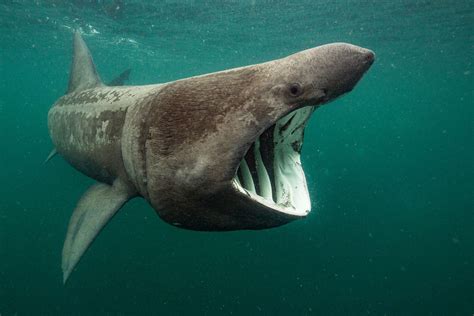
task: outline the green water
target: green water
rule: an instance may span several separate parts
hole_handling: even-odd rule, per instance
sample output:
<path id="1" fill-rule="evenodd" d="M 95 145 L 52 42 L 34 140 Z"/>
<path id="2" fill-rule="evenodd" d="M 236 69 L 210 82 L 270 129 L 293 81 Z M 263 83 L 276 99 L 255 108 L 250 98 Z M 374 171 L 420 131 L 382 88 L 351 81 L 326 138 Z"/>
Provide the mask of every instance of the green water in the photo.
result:
<path id="1" fill-rule="evenodd" d="M 0 315 L 239 315 L 472 315 L 474 311 L 474 68 L 474 5 L 472 1 L 423 0 L 371 1 L 169 1 L 152 3 L 148 1 L 19 1 L 0 1 Z M 102 77 L 109 80 L 129 66 L 132 70 L 130 84 L 156 83 L 282 57 L 290 53 L 329 42 L 346 41 L 375 50 L 378 60 L 352 93 L 316 111 L 308 126 L 302 155 L 314 208 L 309 217 L 274 230 L 208 233 L 179 230 L 161 221 L 144 201 L 137 199 L 127 204 L 108 225 L 83 258 L 66 286 L 62 286 L 60 256 L 68 219 L 80 195 L 93 183 L 58 157 L 44 167 L 42 163 L 52 147 L 48 134 L 46 117 L 49 108 L 66 89 L 71 56 L 72 28 L 81 27 Z"/>

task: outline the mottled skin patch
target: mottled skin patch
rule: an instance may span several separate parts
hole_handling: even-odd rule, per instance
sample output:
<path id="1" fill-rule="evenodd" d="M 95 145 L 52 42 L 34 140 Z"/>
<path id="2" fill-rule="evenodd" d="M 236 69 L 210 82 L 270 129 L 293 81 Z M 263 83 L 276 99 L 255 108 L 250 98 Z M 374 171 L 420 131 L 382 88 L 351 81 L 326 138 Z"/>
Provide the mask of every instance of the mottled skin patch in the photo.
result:
<path id="1" fill-rule="evenodd" d="M 55 146 L 64 157 L 77 169 L 90 177 L 106 183 L 111 184 L 115 178 L 126 176 L 122 163 L 121 152 L 121 136 L 123 124 L 125 117 L 125 111 L 103 111 L 94 117 L 87 118 L 87 114 L 82 112 L 62 111 L 62 108 L 55 111 L 50 114 L 50 121 L 53 122 L 51 127 L 52 135 L 56 131 L 60 131 L 62 137 L 55 137 Z"/>
<path id="2" fill-rule="evenodd" d="M 102 182 L 110 184 L 117 178 L 121 178 L 128 182 L 128 176 L 123 163 L 121 145 L 122 133 L 128 106 L 132 104 L 131 100 L 138 101 L 145 97 L 149 90 L 153 91 L 156 87 L 148 86 L 137 91 L 127 88 L 103 88 L 91 89 L 66 95 L 59 99 L 49 112 L 48 119 L 50 134 L 56 149 L 72 166 L 88 176 Z"/>
<path id="3" fill-rule="evenodd" d="M 131 97 L 134 95 L 126 88 L 116 88 L 114 89 L 102 89 L 98 91 L 95 89 L 90 89 L 74 93 L 68 94 L 59 99 L 55 105 L 59 107 L 73 104 L 78 105 L 88 105 L 95 106 L 99 103 L 104 101 L 112 103 L 120 101 L 121 97 L 124 95 Z"/>

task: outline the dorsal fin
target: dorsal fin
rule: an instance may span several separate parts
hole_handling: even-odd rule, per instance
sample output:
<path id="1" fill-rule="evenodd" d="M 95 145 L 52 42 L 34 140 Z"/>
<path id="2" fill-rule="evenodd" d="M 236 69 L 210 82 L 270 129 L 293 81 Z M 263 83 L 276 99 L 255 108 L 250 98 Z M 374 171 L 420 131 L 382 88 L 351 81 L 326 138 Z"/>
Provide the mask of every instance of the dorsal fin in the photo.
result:
<path id="1" fill-rule="evenodd" d="M 132 69 L 128 68 L 115 78 L 109 82 L 108 81 L 107 86 L 123 86 L 125 82 L 126 81 L 130 78 L 129 77 L 131 70 Z"/>
<path id="2" fill-rule="evenodd" d="M 87 89 L 103 86 L 103 84 L 97 72 L 90 53 L 79 31 L 77 29 L 74 34 L 73 57 L 69 82 L 67 93 L 78 92 Z"/>

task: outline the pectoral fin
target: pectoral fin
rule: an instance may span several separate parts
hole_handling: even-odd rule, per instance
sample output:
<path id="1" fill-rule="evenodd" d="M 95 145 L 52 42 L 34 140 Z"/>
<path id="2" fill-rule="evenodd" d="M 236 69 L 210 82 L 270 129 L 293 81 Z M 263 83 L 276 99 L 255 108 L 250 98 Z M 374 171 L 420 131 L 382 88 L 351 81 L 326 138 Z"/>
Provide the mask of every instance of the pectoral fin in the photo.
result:
<path id="1" fill-rule="evenodd" d="M 93 186 L 82 196 L 75 209 L 70 220 L 66 237 L 62 253 L 62 260 L 63 282 L 65 283 L 82 256 L 101 230 L 116 213 L 128 200 L 134 196 L 121 181 L 117 180 L 112 186 L 101 183 Z"/>
<path id="2" fill-rule="evenodd" d="M 57 151 L 54 147 L 48 156 L 45 160 L 43 164 L 45 164 L 49 162 L 53 157 L 57 155 Z"/>

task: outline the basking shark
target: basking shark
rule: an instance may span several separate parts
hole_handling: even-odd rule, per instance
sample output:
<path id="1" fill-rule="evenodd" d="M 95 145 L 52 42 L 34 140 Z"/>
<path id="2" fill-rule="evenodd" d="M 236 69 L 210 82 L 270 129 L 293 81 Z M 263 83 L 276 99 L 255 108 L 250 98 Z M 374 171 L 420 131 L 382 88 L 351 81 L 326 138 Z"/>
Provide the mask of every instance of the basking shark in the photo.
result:
<path id="1" fill-rule="evenodd" d="M 367 49 L 344 43 L 335 43 L 304 50 L 284 58 L 262 63 L 188 78 L 160 84 L 137 86 L 106 86 L 97 73 L 90 53 L 80 34 L 77 30 L 74 35 L 74 53 L 67 93 L 56 101 L 48 114 L 49 132 L 56 151 L 76 169 L 97 181 L 80 199 L 70 219 L 62 254 L 63 281 L 66 281 L 84 253 L 104 226 L 125 203 L 135 197 L 141 197 L 148 201 L 162 219 L 174 226 L 201 231 L 255 230 L 276 227 L 307 216 L 311 208 L 310 198 L 300 157 L 306 123 L 315 109 L 352 90 L 374 61 L 374 53 Z"/>

